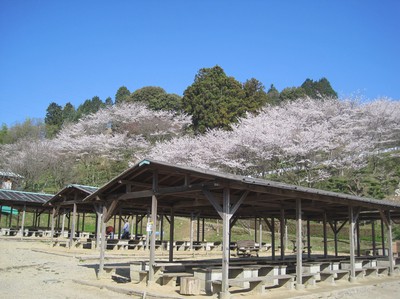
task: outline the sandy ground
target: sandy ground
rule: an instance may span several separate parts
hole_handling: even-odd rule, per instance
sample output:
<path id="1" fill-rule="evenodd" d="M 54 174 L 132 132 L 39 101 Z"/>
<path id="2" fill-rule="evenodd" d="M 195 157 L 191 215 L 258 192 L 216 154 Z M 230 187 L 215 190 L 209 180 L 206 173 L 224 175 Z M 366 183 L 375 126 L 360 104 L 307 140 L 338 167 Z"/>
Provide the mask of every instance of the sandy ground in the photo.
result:
<path id="1" fill-rule="evenodd" d="M 160 298 L 164 297 L 183 298 L 216 298 L 211 296 L 181 296 L 178 288 L 155 285 L 150 288 L 143 285 L 134 284 L 114 278 L 108 277 L 98 280 L 96 276 L 96 268 L 98 264 L 98 252 L 89 250 L 71 250 L 60 247 L 51 248 L 47 242 L 14 239 L 2 237 L 0 241 L 0 298 L 95 298 L 143 298 L 143 292 L 146 298 Z M 261 296 L 257 296 L 242 292 L 232 294 L 231 298 L 302 298 L 307 299 L 322 298 L 363 299 L 378 299 L 400 298 L 400 276 L 386 278 L 364 279 L 355 283 L 343 282 L 334 287 L 323 287 L 319 286 L 299 291 L 275 289 Z M 134 259 L 140 259 L 140 253 L 125 252 L 108 252 L 106 263 L 126 261 Z"/>

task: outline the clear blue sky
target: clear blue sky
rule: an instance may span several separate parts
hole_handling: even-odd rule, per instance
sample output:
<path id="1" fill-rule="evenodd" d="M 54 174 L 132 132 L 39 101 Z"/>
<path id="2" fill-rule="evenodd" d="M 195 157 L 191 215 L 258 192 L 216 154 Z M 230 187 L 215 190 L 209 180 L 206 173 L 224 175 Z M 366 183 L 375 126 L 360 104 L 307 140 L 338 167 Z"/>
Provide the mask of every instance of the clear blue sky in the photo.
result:
<path id="1" fill-rule="evenodd" d="M 200 68 L 220 65 L 227 74 L 242 82 L 253 77 L 261 81 L 268 89 L 272 82 L 280 92 L 285 87 L 301 85 L 306 78 L 316 80 L 326 76 L 341 97 L 359 93 L 366 99 L 373 99 L 382 96 L 400 100 L 400 1 L 395 0 L 291 1 L 191 1 L 187 0 L 175 1 L 69 1 L 0 0 L 0 123 L 11 125 L 23 121 L 27 118 L 44 118 L 48 105 L 53 102 L 63 105 L 69 101 L 76 107 L 87 99 L 97 95 L 103 100 L 110 95 L 113 99 L 118 88 L 124 84 L 132 92 L 137 89 L 149 85 L 163 87 L 167 92 L 182 95 Z"/>

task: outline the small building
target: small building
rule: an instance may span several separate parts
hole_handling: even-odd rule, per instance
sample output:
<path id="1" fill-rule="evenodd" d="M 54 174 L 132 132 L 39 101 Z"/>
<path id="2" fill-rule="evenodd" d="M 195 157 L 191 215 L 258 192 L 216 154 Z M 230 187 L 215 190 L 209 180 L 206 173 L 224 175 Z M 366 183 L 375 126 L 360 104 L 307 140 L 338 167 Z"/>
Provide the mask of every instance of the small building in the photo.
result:
<path id="1" fill-rule="evenodd" d="M 10 171 L 8 171 L 0 170 L 0 189 L 12 190 L 16 190 L 20 184 L 23 178 L 23 176 L 14 173 Z"/>

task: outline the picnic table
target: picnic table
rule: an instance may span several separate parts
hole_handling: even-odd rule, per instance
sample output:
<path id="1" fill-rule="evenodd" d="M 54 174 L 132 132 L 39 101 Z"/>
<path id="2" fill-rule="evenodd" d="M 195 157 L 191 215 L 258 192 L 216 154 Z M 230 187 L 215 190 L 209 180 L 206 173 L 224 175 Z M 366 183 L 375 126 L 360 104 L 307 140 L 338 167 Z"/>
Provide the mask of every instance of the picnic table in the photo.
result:
<path id="1" fill-rule="evenodd" d="M 309 249 L 311 253 L 312 246 L 308 246 L 306 245 L 306 241 L 304 240 L 302 240 L 303 253 L 305 253 L 305 249 Z M 293 247 L 293 253 L 297 252 L 297 240 L 293 240 L 295 239 L 289 241 L 293 242 L 292 243 Z"/>
<path id="2" fill-rule="evenodd" d="M 237 255 L 240 256 L 248 256 L 248 257 L 252 255 L 252 253 L 255 253 L 258 258 L 259 245 L 257 247 L 255 241 L 251 240 L 238 240 L 237 243 Z"/>

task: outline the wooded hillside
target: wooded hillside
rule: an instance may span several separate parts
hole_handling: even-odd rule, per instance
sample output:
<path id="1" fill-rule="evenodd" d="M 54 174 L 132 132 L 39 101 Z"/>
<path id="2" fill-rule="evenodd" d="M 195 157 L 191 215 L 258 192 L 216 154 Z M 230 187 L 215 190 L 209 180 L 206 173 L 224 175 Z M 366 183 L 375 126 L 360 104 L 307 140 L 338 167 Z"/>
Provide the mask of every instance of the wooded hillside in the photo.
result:
<path id="1" fill-rule="evenodd" d="M 262 83 L 253 78 L 242 83 L 226 75 L 220 66 L 208 69 L 201 69 L 195 78 L 194 83 L 185 90 L 183 97 L 167 93 L 160 87 L 143 87 L 132 93 L 124 86 L 117 91 L 114 104 L 110 98 L 104 102 L 96 97 L 86 101 L 76 109 L 70 104 L 63 107 L 54 103 L 50 103 L 44 122 L 40 120 L 28 120 L 24 123 L 8 128 L 4 125 L 0 133 L 0 169 L 10 170 L 25 177 L 23 189 L 30 191 L 56 192 L 67 184 L 72 183 L 100 186 L 137 161 L 145 157 L 186 165 L 257 177 L 261 177 L 301 185 L 378 198 L 394 198 L 400 179 L 400 102 L 387 99 L 378 99 L 364 104 L 351 99 L 339 99 L 326 78 L 316 81 L 308 79 L 300 86 L 278 91 L 273 86 L 266 92 Z"/>

